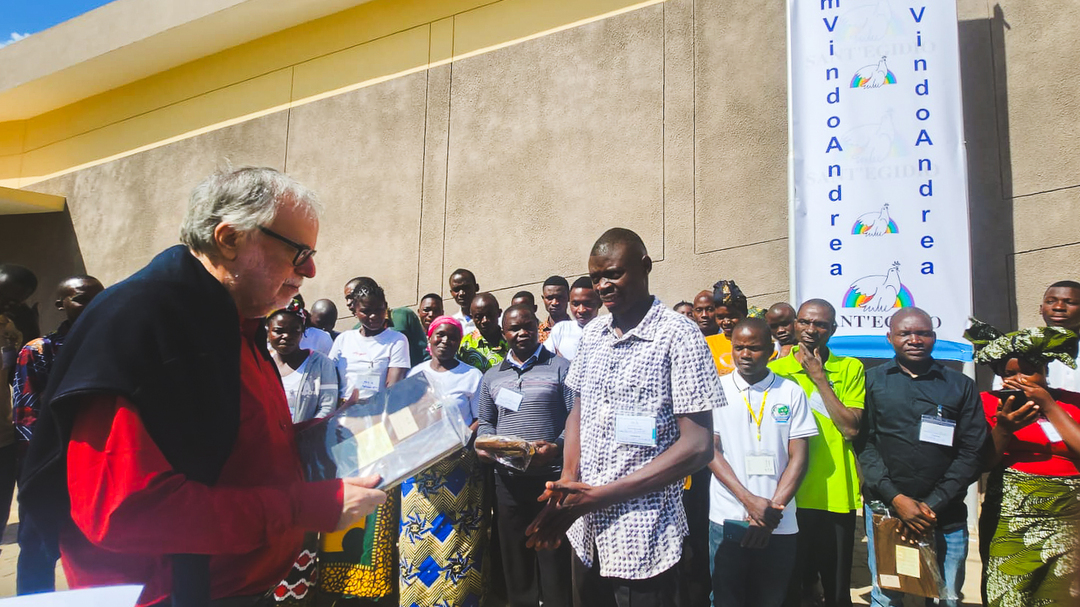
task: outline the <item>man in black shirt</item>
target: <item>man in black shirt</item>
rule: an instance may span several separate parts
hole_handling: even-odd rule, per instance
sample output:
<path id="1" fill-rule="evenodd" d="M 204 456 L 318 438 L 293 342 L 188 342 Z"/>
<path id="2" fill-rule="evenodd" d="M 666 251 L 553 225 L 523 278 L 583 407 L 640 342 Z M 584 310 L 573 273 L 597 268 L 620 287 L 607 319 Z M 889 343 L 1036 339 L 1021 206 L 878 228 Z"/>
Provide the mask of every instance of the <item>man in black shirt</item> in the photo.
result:
<path id="1" fill-rule="evenodd" d="M 935 361 L 931 356 L 936 338 L 931 317 L 921 309 L 909 307 L 894 313 L 887 336 L 897 356 L 892 360 L 866 372 L 865 442 L 859 455 L 866 505 L 866 531 L 869 544 L 869 567 L 873 580 L 872 605 L 903 605 L 903 594 L 887 587 L 899 587 L 895 576 L 877 576 L 874 554 L 871 502 L 880 501 L 902 520 L 909 537 L 923 537 L 935 545 L 945 587 L 941 605 L 957 606 L 963 582 L 968 545 L 966 489 L 980 474 L 980 452 L 987 438 L 987 427 L 977 389 L 972 379 Z"/>

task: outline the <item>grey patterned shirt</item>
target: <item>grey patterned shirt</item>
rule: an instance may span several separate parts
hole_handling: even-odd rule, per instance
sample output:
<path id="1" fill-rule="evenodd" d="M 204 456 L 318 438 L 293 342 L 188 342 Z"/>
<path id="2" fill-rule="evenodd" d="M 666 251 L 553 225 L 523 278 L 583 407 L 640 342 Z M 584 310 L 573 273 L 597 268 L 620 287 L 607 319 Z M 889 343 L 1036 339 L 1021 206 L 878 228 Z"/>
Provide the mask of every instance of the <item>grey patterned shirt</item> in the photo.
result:
<path id="1" fill-rule="evenodd" d="M 675 416 L 707 411 L 727 405 L 717 371 L 706 343 L 697 325 L 682 315 L 668 309 L 655 297 L 651 309 L 637 326 L 619 338 L 611 327 L 612 316 L 599 317 L 586 326 L 565 384 L 580 393 L 580 481 L 593 486 L 606 485 L 641 468 L 675 443 L 679 434 Z M 682 482 L 581 517 L 566 533 L 579 559 L 590 568 L 594 559 L 592 545 L 597 547 L 601 576 L 625 579 L 644 579 L 657 576 L 680 561 L 683 537 L 689 532 L 681 498 Z M 616 418 L 621 415 L 655 417 L 655 446 L 640 446 L 616 441 Z"/>

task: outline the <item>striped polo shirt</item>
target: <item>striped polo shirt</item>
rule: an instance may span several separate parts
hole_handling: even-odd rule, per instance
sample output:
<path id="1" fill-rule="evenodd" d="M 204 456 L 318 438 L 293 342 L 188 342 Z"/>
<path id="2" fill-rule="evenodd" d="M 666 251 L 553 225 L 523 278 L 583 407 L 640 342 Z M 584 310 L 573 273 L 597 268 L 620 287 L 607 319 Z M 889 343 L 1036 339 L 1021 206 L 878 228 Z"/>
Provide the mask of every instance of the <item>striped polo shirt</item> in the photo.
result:
<path id="1" fill-rule="evenodd" d="M 481 385 L 478 405 L 479 413 L 478 436 L 493 435 L 512 436 L 531 441 L 544 440 L 562 445 L 565 423 L 574 402 L 574 392 L 564 384 L 571 362 L 539 346 L 537 352 L 519 367 L 511 363 L 510 357 L 486 372 Z M 535 469 L 531 467 L 524 473 L 499 467 L 498 472 L 507 474 L 548 475 L 561 471 L 561 457 L 550 465 Z M 516 411 L 512 409 L 520 394 L 520 401 L 516 406 Z M 500 396 L 500 392 L 506 390 L 508 394 Z"/>

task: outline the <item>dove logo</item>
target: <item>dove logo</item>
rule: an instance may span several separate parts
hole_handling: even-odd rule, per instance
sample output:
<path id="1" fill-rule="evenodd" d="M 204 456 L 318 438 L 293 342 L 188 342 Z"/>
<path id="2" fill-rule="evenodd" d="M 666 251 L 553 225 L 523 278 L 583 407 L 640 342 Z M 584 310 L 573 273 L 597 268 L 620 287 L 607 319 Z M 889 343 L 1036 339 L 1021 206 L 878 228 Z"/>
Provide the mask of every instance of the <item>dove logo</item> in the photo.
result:
<path id="1" fill-rule="evenodd" d="M 853 282 L 844 295 L 841 305 L 846 308 L 859 308 L 866 312 L 885 312 L 894 308 L 900 308 L 914 305 L 914 298 L 906 286 L 901 283 L 899 275 L 899 262 L 894 262 L 885 275 L 872 275 L 863 277 Z"/>
<path id="2" fill-rule="evenodd" d="M 844 150 L 848 157 L 860 164 L 874 164 L 883 162 L 890 158 L 906 157 L 908 152 L 894 123 L 892 109 L 884 113 L 879 121 L 855 126 L 841 135 L 841 142 Z"/>
<path id="3" fill-rule="evenodd" d="M 889 36 L 895 36 L 903 33 L 904 28 L 901 20 L 897 18 L 888 0 L 864 0 L 853 6 L 844 5 L 848 8 L 841 16 L 838 32 L 841 39 L 867 43 L 877 42 Z"/>
<path id="4" fill-rule="evenodd" d="M 857 70 L 851 81 L 851 88 L 879 88 L 886 85 L 896 84 L 897 81 L 895 75 L 888 67 L 886 61 L 886 56 L 882 56 L 879 62 L 875 65 L 871 65 L 865 66 Z"/>
<path id="5" fill-rule="evenodd" d="M 895 222 L 890 216 L 888 211 L 889 205 L 886 203 L 879 212 L 871 212 L 859 216 L 854 225 L 851 233 L 855 235 L 878 236 L 898 233 L 898 228 Z"/>

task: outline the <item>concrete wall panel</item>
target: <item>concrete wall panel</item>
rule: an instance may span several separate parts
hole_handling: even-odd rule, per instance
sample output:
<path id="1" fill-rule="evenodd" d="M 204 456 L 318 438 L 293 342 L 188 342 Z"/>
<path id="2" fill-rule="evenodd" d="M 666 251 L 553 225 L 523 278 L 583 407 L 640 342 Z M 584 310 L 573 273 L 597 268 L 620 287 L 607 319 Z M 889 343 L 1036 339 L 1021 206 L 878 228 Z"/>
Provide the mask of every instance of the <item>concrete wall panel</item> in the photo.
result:
<path id="1" fill-rule="evenodd" d="M 1069 245 L 1015 254 L 1013 262 L 1015 273 L 1015 294 L 1018 312 L 1017 327 L 1039 326 L 1043 323 L 1038 311 L 1042 296 L 1048 286 L 1060 280 L 1066 279 L 1077 280 L 1077 270 L 1080 266 L 1080 241 Z"/>
<path id="2" fill-rule="evenodd" d="M 540 280 L 551 274 L 582 274 L 592 242 L 607 228 L 618 225 L 637 230 L 650 244 L 663 241 L 663 7 L 652 6 L 457 62 L 452 67 L 445 267 L 467 266 L 479 275 L 484 289 L 507 288 Z M 664 250 L 660 243 L 651 251 L 660 259 Z"/>
<path id="3" fill-rule="evenodd" d="M 430 291 L 449 298 L 447 273 L 453 270 L 444 268 L 444 241 L 446 221 L 446 182 L 451 66 L 443 65 L 428 71 L 427 113 L 424 168 L 423 203 L 421 212 L 420 265 L 418 280 L 419 298 Z"/>
<path id="4" fill-rule="evenodd" d="M 1004 62 L 1008 86 L 1008 121 L 1011 143 L 1011 166 L 1014 195 L 1022 195 L 1080 184 L 1076 163 L 1080 148 L 1080 123 L 1077 119 L 1080 95 L 1080 81 L 1068 77 L 1080 56 L 1080 41 L 1075 31 L 1080 19 L 1080 3 L 1064 0 L 1053 2 L 1028 2 L 1021 0 L 1001 0 L 999 4 L 1006 24 L 996 52 Z"/>
<path id="5" fill-rule="evenodd" d="M 786 20 L 784 2 L 736 3 L 719 0 L 698 0 L 695 4 L 696 91 L 696 164 L 695 251 L 701 253 L 787 237 L 787 177 Z"/>
<path id="6" fill-rule="evenodd" d="M 265 166 L 282 169 L 285 152 L 286 113 L 270 115 L 39 183 L 29 188 L 35 191 L 66 196 L 75 232 L 78 236 L 86 271 L 109 285 L 126 277 L 144 265 L 158 252 L 178 242 L 179 228 L 191 190 L 205 177 L 228 162 L 237 167 L 246 165 Z"/>
<path id="7" fill-rule="evenodd" d="M 1014 199 L 1013 204 L 1014 249 L 1020 253 L 1032 250 L 1075 243 L 1080 239 L 1080 189 L 1068 189 L 1041 194 L 1037 196 Z M 1070 279 L 1080 279 L 1080 267 L 1058 267 L 1057 271 L 1066 273 Z"/>
<path id="8" fill-rule="evenodd" d="M 787 254 L 787 240 L 763 242 L 738 248 L 672 260 L 667 260 L 654 266 L 650 284 L 652 291 L 670 306 L 682 299 L 689 300 L 701 290 L 712 290 L 713 283 L 722 279 L 734 279 L 753 305 L 769 305 L 786 297 L 788 286 L 786 266 Z"/>
<path id="9" fill-rule="evenodd" d="M 422 179 L 423 175 L 427 73 L 417 73 L 295 108 L 290 117 L 287 172 L 318 192 L 325 207 L 317 250 L 318 275 L 304 288 L 305 299 L 332 298 L 342 306 L 342 286 L 354 276 L 372 276 L 386 291 L 390 305 L 416 304 Z"/>

